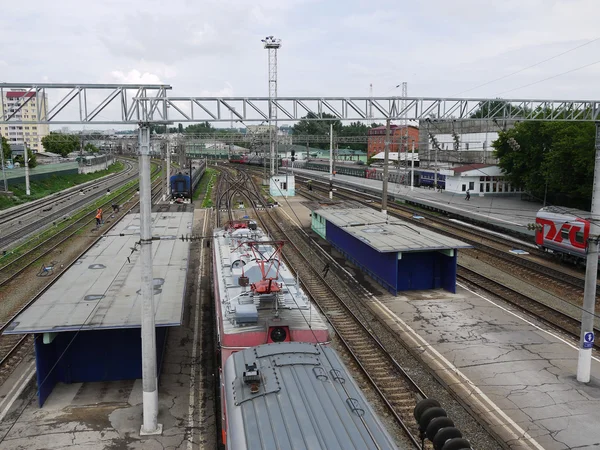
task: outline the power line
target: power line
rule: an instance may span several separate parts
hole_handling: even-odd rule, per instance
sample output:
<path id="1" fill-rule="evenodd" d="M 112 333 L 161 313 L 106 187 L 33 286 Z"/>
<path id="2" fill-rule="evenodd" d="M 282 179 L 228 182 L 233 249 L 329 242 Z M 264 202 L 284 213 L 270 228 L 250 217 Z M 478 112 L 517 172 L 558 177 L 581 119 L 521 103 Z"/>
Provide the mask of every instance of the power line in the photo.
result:
<path id="1" fill-rule="evenodd" d="M 525 85 L 515 88 L 502 92 L 497 95 L 500 95 L 517 90 L 537 84 L 557 77 L 570 73 L 589 67 L 596 64 L 600 63 L 600 60 L 587 64 L 568 71 L 564 72 L 545 78 Z"/>
<path id="2" fill-rule="evenodd" d="M 456 96 L 465 93 L 504 79 L 529 69 L 537 66 L 571 52 L 580 48 L 588 45 L 596 41 L 600 40 L 600 37 L 599 37 L 582 44 L 570 49 L 551 57 L 538 62 L 516 71 L 495 79 L 489 81 L 481 84 L 472 88 L 460 92 L 454 95 Z"/>

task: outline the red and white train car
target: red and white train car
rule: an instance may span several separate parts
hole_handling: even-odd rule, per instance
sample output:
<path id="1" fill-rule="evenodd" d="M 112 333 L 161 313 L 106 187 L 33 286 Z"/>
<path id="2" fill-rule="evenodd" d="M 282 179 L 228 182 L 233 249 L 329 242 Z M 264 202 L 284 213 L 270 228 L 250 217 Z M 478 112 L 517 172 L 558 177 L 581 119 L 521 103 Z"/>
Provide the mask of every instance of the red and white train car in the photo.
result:
<path id="1" fill-rule="evenodd" d="M 536 230 L 536 244 L 540 247 L 546 250 L 550 250 L 561 255 L 561 257 L 572 259 L 585 258 L 587 255 L 587 243 L 589 236 L 590 229 L 589 212 L 574 209 L 551 206 L 540 209 L 536 216 L 536 223 L 538 226 Z"/>
<path id="2" fill-rule="evenodd" d="M 277 342 L 330 343 L 330 332 L 326 321 L 310 302 L 294 275 L 280 258 L 283 242 L 272 241 L 253 221 L 235 221 L 213 231 L 213 270 L 220 366 L 222 432 L 224 444 L 226 440 L 227 418 L 224 401 L 222 369 L 227 359 L 234 353 L 247 348 Z"/>

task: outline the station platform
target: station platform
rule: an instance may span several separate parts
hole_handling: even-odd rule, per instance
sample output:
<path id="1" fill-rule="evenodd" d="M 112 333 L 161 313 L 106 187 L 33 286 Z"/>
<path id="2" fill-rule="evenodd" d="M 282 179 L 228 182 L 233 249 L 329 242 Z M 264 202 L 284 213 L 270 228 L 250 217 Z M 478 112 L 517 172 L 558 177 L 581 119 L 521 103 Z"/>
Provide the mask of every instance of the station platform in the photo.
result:
<path id="1" fill-rule="evenodd" d="M 21 448 L 90 450 L 112 448 L 145 449 L 215 449 L 216 434 L 208 431 L 214 424 L 214 414 L 202 415 L 205 408 L 212 411 L 209 402 L 213 402 L 211 385 L 214 368 L 206 367 L 208 374 L 204 372 L 204 363 L 199 357 L 203 342 L 200 333 L 204 321 L 201 300 L 205 296 L 210 301 L 209 277 L 202 275 L 201 255 L 206 252 L 199 243 L 190 243 L 171 239 L 161 242 L 181 245 L 182 255 L 174 247 L 169 251 L 160 251 L 154 243 L 155 276 L 167 276 L 154 296 L 157 307 L 157 330 L 165 329 L 158 388 L 159 400 L 158 422 L 163 425 L 162 435 L 140 437 L 143 403 L 142 379 L 138 378 L 101 381 L 58 381 L 41 408 L 38 404 L 36 362 L 33 357 L 26 358 L 0 388 L 0 450 Z M 206 235 L 210 212 L 198 210 L 192 213 L 193 207 L 190 212 L 181 212 L 176 224 L 172 212 L 153 213 L 156 223 L 152 235 L 163 234 Z M 122 286 L 113 286 L 113 299 L 119 299 L 119 292 L 130 295 L 134 298 L 110 312 L 97 307 L 97 314 L 89 314 L 90 322 L 100 327 L 119 322 L 136 327 L 136 289 L 129 291 Z M 101 344 L 87 350 L 91 357 L 101 360 L 111 358 L 115 348 L 105 348 Z M 43 313 L 32 317 L 27 329 L 38 323 L 47 326 L 54 313 L 45 318 Z M 121 347 L 141 347 L 138 327 L 137 337 L 130 342 L 121 342 Z M 76 321 L 78 317 L 65 315 L 62 322 Z M 86 329 L 79 334 L 102 331 Z M 166 266 L 170 266 L 174 273 L 169 276 Z M 115 257 L 115 263 L 124 261 Z M 132 250 L 123 244 L 128 253 Z M 132 226 L 126 221 L 123 226 Z"/>
<path id="2" fill-rule="evenodd" d="M 458 283 L 455 294 L 439 289 L 400 292 L 396 295 L 387 294 L 370 276 L 361 274 L 361 285 L 369 294 L 371 308 L 451 390 L 512 450 L 556 450 L 597 448 L 600 437 L 597 414 L 600 407 L 600 355 L 593 349 L 592 378 L 591 383 L 579 383 L 576 378 L 578 355 L 578 343 L 551 330 L 547 326 L 503 303 L 483 296 Z M 309 211 L 298 197 L 282 203 L 281 209 L 292 221 L 306 229 L 310 227 Z M 492 269 L 480 261 L 460 254 L 459 250 L 459 263 L 482 272 Z M 345 261 L 344 269 L 352 275 L 358 275 L 359 269 Z M 332 256 L 338 261 L 344 260 L 334 249 Z M 427 394 L 435 398 L 435 392 Z"/>
<path id="3" fill-rule="evenodd" d="M 534 237 L 534 232 L 527 229 L 527 224 L 534 223 L 537 211 L 543 206 L 539 203 L 521 200 L 520 195 L 501 195 L 487 194 L 483 196 L 474 195 L 467 201 L 464 194 L 451 193 L 422 187 L 415 187 L 412 191 L 410 187 L 389 182 L 388 187 L 388 195 L 399 201 L 411 203 L 430 209 L 443 211 L 456 217 L 462 217 L 478 224 L 528 240 L 533 243 Z M 341 186 L 381 196 L 382 190 L 382 181 L 337 174 L 333 178 L 333 187 Z M 323 172 L 301 169 L 293 169 L 294 174 L 308 177 L 325 182 L 329 182 L 329 174 Z"/>

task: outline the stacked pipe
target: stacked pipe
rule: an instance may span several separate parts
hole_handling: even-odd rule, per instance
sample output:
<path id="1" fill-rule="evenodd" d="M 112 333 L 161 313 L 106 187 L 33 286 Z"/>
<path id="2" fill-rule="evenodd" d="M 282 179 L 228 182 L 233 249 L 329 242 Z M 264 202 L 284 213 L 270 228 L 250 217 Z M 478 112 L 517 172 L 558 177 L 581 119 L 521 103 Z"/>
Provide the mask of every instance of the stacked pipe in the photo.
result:
<path id="1" fill-rule="evenodd" d="M 414 407 L 414 416 L 419 426 L 421 442 L 421 447 L 424 448 L 424 443 L 425 439 L 429 439 L 432 443 L 435 450 L 466 450 L 471 449 L 469 441 L 463 437 L 461 432 L 454 426 L 454 422 L 448 417 L 446 412 L 437 400 L 433 399 L 423 399 Z"/>

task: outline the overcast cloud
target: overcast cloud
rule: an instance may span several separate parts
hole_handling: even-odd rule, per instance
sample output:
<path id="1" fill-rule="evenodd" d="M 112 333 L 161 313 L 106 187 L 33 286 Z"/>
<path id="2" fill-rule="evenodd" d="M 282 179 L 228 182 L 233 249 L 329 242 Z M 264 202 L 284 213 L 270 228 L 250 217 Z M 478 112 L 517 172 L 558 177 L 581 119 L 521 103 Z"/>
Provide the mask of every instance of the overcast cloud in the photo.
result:
<path id="1" fill-rule="evenodd" d="M 488 97 L 502 96 L 508 98 L 598 99 L 600 93 L 600 40 L 521 73 L 476 89 L 472 88 L 582 44 L 600 36 L 596 23 L 600 13 L 600 2 L 596 0 L 505 0 L 498 2 L 475 0 L 429 0 L 425 2 L 346 0 L 182 0 L 160 1 L 72 0 L 15 2 L 6 0 L 2 3 L 0 82 L 60 82 L 167 83 L 173 86 L 173 95 L 268 96 L 267 73 L 267 52 L 259 41 L 268 34 L 283 39 L 279 55 L 279 96 L 368 95 L 370 82 L 374 87 L 374 95 L 401 94 L 393 87 L 407 80 L 409 96 L 453 96 Z M 583 69 L 520 89 L 514 89 L 595 62 L 599 63 Z"/>

